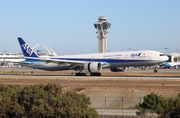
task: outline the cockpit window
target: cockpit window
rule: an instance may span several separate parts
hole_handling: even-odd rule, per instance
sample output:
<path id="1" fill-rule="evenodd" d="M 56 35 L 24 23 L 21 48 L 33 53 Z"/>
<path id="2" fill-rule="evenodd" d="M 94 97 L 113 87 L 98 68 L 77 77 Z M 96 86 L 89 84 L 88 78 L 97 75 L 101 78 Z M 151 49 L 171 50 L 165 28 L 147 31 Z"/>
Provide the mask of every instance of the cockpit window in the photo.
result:
<path id="1" fill-rule="evenodd" d="M 160 56 L 166 56 L 166 54 L 160 54 Z"/>

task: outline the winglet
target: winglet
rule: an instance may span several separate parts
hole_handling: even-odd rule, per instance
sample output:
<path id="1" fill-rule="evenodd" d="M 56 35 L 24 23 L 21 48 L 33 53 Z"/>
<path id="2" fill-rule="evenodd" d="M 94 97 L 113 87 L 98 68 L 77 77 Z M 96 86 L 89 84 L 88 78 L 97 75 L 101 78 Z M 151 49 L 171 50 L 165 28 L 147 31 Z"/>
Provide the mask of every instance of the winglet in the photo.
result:
<path id="1" fill-rule="evenodd" d="M 27 57 L 33 57 L 38 58 L 38 56 L 28 44 L 20 37 L 16 38 L 18 39 L 20 47 L 24 56 Z"/>

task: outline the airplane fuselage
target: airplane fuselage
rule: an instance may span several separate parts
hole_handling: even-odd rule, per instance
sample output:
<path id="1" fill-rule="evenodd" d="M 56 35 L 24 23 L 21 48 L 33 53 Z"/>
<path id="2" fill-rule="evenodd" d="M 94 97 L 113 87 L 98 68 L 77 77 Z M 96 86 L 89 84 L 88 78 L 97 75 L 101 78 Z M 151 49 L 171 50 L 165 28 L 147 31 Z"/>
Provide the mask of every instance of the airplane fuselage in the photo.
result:
<path id="1" fill-rule="evenodd" d="M 53 57 L 49 57 L 50 59 L 61 60 L 79 61 L 83 61 L 88 63 L 91 62 L 96 62 L 105 63 L 103 66 L 103 68 L 115 67 L 119 67 L 138 66 L 149 66 L 164 62 L 164 61 L 168 59 L 167 56 L 163 55 L 163 53 L 156 51 L 146 50 L 142 50 L 144 51 L 131 51 L 117 52 L 101 53 L 87 54 L 71 55 L 59 56 Z M 29 66 L 29 67 L 46 70 L 53 70 L 51 71 L 60 70 L 66 70 L 73 69 L 72 67 L 71 69 L 71 64 L 60 63 L 58 64 L 49 62 L 44 62 L 38 61 L 40 62 L 32 62 Z"/>
<path id="2" fill-rule="evenodd" d="M 76 61 L 94 62 L 104 62 L 110 65 L 111 66 L 136 66 L 149 65 L 153 65 L 159 63 L 161 63 L 168 59 L 168 57 L 164 54 L 160 52 L 156 51 L 146 50 L 142 50 L 144 51 L 130 51 L 118 52 L 100 53 L 89 54 L 71 55 L 67 56 L 51 57 L 51 59 L 69 60 Z"/>

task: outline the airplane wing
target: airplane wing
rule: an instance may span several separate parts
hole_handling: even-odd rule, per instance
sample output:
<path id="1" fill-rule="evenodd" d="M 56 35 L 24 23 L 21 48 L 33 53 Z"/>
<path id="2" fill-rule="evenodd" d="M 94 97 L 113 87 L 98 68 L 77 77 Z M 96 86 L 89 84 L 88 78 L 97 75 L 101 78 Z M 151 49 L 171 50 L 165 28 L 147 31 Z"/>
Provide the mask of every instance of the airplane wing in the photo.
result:
<path id="1" fill-rule="evenodd" d="M 73 66 L 83 66 L 84 64 L 90 62 L 88 61 L 81 61 L 71 60 L 65 59 L 67 60 L 62 59 L 58 59 L 46 58 L 39 58 L 25 57 L 25 59 L 30 59 L 43 61 L 47 63 L 51 63 L 49 62 L 54 63 L 61 65 L 59 64 L 71 64 Z M 102 65 L 109 65 L 105 62 L 101 62 Z"/>
<path id="2" fill-rule="evenodd" d="M 31 64 L 31 62 L 21 61 L 17 62 L 16 60 L 16 62 L 12 61 L 8 61 L 15 64 L 23 65 L 21 66 L 26 66 L 30 64 Z"/>
<path id="3" fill-rule="evenodd" d="M 83 61 L 79 61 L 69 60 L 58 59 L 44 58 L 34 58 L 30 57 L 30 59 L 29 57 L 25 57 L 25 59 L 29 59 L 37 60 L 44 61 L 48 63 L 50 62 L 59 64 L 60 63 L 76 64 L 83 64 L 87 62 Z"/>

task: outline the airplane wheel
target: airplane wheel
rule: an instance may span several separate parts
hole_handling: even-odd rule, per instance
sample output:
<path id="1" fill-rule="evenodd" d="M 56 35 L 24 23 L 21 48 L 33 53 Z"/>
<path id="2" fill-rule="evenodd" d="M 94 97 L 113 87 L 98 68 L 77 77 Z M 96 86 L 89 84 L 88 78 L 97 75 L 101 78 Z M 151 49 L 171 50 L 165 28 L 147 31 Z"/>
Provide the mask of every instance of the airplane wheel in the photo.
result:
<path id="1" fill-rule="evenodd" d="M 159 70 L 154 70 L 154 73 L 157 73 L 158 71 Z"/>
<path id="2" fill-rule="evenodd" d="M 90 73 L 90 76 L 101 76 L 101 73 Z"/>
<path id="3" fill-rule="evenodd" d="M 86 76 L 86 73 L 75 73 L 75 76 Z"/>

